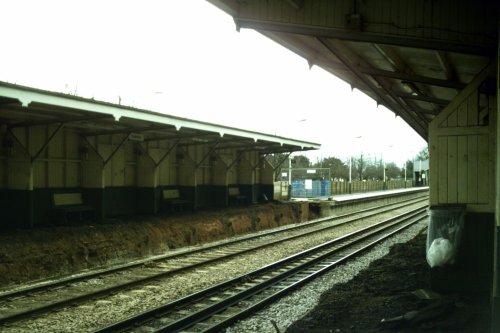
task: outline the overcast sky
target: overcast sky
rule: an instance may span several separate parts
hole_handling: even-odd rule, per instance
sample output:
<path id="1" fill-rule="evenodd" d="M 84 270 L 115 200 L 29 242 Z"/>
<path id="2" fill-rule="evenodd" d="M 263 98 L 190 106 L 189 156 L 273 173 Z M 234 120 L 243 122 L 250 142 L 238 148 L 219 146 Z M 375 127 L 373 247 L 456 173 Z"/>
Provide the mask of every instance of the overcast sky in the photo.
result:
<path id="1" fill-rule="evenodd" d="M 148 109 L 159 112 L 323 144 L 321 151 L 307 154 L 313 162 L 322 157 L 336 156 L 343 159 L 363 152 L 401 165 L 426 145 L 425 141 L 398 117 L 383 107 L 377 107 L 375 101 L 316 66 L 310 70 L 306 60 L 252 30 L 243 29 L 237 33 L 232 18 L 204 0 L 162 1 L 2 1 L 2 51 L 0 55 L 0 80 L 55 91 L 117 103 Z"/>

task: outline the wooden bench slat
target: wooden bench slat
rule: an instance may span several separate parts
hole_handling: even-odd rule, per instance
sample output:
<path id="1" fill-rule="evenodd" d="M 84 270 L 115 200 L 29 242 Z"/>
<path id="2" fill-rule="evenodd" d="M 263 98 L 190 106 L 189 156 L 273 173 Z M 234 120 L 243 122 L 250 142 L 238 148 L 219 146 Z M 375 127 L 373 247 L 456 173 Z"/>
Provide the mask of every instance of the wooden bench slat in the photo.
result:
<path id="1" fill-rule="evenodd" d="M 53 196 L 54 202 L 54 206 L 75 205 L 79 205 L 83 204 L 83 201 L 81 193 L 55 193 Z"/>
<path id="2" fill-rule="evenodd" d="M 228 195 L 230 198 L 235 200 L 237 204 L 245 204 L 247 201 L 247 196 L 243 195 L 240 194 L 240 191 L 239 187 L 238 187 L 230 186 L 232 187 L 228 187 Z"/>
<path id="3" fill-rule="evenodd" d="M 166 190 L 162 190 L 162 201 L 169 204 L 170 206 L 171 211 L 175 211 L 177 209 L 182 211 L 184 207 L 184 205 L 189 203 L 190 201 L 181 198 L 180 191 L 179 189 L 164 189 Z"/>
<path id="4" fill-rule="evenodd" d="M 54 210 L 57 214 L 56 216 L 60 217 L 64 223 L 68 223 L 68 213 L 79 213 L 78 217 L 81 222 L 82 216 L 84 212 L 94 212 L 94 207 L 90 205 L 83 205 L 83 199 L 82 194 L 78 192 L 73 193 L 54 193 L 53 196 Z"/>
<path id="5" fill-rule="evenodd" d="M 230 187 L 229 186 L 228 191 L 229 196 L 238 196 L 240 195 L 240 191 L 238 187 Z"/>
<path id="6" fill-rule="evenodd" d="M 176 199 L 180 198 L 180 191 L 177 189 L 168 189 L 162 191 L 162 195 L 163 199 Z"/>

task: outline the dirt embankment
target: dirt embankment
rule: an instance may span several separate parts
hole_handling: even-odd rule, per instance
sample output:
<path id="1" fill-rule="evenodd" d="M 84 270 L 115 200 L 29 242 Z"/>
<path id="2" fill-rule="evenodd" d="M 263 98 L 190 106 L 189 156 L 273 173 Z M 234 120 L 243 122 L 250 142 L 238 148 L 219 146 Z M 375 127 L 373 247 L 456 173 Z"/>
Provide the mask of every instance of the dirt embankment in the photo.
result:
<path id="1" fill-rule="evenodd" d="M 153 216 L 118 219 L 101 224 L 92 224 L 3 232 L 0 236 L 0 288 L 27 281 L 59 276 L 83 270 L 163 253 L 176 248 L 218 240 L 233 236 L 299 222 L 307 220 L 308 210 L 306 204 L 292 203 L 288 204 L 269 204 L 202 212 L 188 213 L 175 216 Z"/>

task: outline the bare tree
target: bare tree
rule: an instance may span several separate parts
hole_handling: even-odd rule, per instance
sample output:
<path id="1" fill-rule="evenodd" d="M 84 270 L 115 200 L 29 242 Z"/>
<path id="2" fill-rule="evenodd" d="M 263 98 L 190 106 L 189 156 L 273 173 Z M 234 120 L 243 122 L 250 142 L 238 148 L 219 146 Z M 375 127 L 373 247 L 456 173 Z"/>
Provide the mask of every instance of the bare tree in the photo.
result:
<path id="1" fill-rule="evenodd" d="M 358 179 L 362 181 L 365 176 L 367 166 L 367 162 L 366 158 L 362 152 L 361 152 L 358 158 L 352 158 L 353 164 L 353 173 L 356 174 Z"/>

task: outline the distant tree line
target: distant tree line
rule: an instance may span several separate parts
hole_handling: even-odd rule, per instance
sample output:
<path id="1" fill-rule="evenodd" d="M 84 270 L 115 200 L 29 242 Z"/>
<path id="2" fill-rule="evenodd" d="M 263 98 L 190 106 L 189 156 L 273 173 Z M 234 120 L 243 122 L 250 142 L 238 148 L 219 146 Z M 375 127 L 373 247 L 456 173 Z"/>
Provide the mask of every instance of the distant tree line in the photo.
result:
<path id="1" fill-rule="evenodd" d="M 358 156 L 354 156 L 344 161 L 336 157 L 327 157 L 312 163 L 309 158 L 303 155 L 299 155 L 291 157 L 291 165 L 292 169 L 299 168 L 326 168 L 330 169 L 330 179 L 336 181 L 349 181 L 349 170 L 351 164 L 351 174 L 352 180 L 383 180 L 384 170 L 384 161 L 380 158 L 370 158 L 361 152 Z M 266 157 L 273 167 L 278 167 L 276 171 L 276 180 L 280 179 L 282 172 L 288 172 L 289 164 L 289 159 L 286 154 L 273 154 Z M 405 166 L 399 167 L 393 162 L 385 162 L 385 172 L 386 180 L 395 179 L 404 179 L 405 175 Z M 413 175 L 413 163 L 420 160 L 425 160 L 429 158 L 428 148 L 424 148 L 416 155 L 414 160 L 407 160 L 405 164 L 406 166 L 406 173 L 407 179 L 412 179 Z"/>

